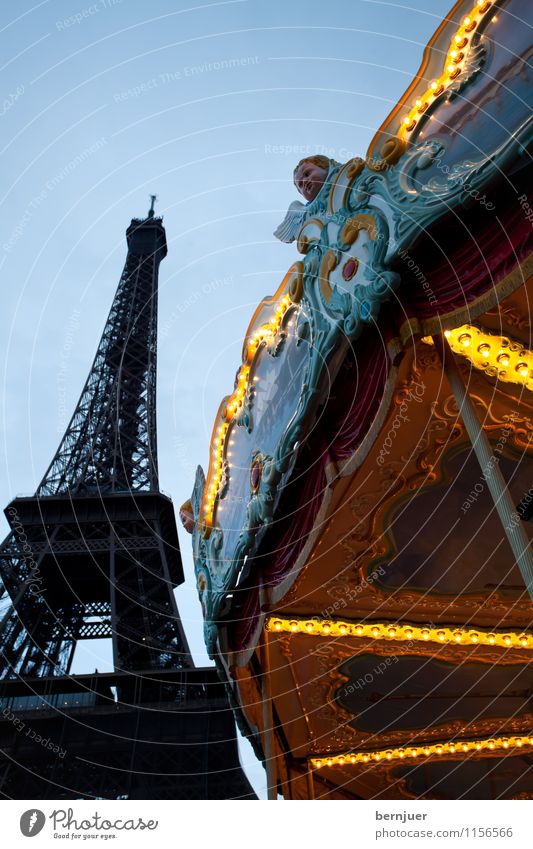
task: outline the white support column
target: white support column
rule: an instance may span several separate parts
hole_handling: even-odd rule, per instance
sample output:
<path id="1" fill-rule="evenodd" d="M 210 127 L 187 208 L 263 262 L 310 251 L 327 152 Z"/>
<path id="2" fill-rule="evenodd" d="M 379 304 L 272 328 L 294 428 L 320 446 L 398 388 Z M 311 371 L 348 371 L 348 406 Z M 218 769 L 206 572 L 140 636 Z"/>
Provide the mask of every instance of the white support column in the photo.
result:
<path id="1" fill-rule="evenodd" d="M 267 783 L 267 800 L 277 800 L 277 785 L 276 764 L 273 740 L 273 714 L 270 669 L 269 635 L 267 629 L 263 628 L 261 635 L 260 655 L 261 663 L 262 718 L 263 722 L 263 743 Z"/>
<path id="2" fill-rule="evenodd" d="M 442 361 L 445 373 L 458 405 L 460 413 L 482 471 L 486 475 L 485 479 L 517 564 L 530 596 L 533 600 L 533 554 L 531 550 L 530 542 L 520 521 L 516 521 L 516 510 L 505 481 L 499 467 L 494 461 L 493 454 L 488 438 L 479 421 L 475 408 L 460 374 L 451 348 L 443 335 L 434 336 L 434 343 Z"/>

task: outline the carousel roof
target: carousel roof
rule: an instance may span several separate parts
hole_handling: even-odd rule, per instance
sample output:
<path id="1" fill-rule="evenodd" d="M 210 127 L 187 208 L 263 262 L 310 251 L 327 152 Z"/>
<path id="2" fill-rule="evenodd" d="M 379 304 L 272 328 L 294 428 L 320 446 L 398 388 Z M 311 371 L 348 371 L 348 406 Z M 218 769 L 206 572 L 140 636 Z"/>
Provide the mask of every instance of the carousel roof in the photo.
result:
<path id="1" fill-rule="evenodd" d="M 204 613 L 207 647 L 232 690 L 240 723 L 268 764 L 269 784 L 289 798 L 399 798 L 520 797 L 532 795 L 533 721 L 529 664 L 533 655 L 532 554 L 533 359 L 530 315 L 532 210 L 523 191 L 529 171 L 525 153 L 530 135 L 527 27 L 516 25 L 518 1 L 494 2 L 457 2 L 429 44 L 416 79 L 373 139 L 366 158 L 331 165 L 325 187 L 306 207 L 296 243 L 303 257 L 292 265 L 274 296 L 263 301 L 252 317 L 233 391 L 222 400 L 214 425 L 207 476 L 200 469 L 189 505 L 198 589 Z"/>

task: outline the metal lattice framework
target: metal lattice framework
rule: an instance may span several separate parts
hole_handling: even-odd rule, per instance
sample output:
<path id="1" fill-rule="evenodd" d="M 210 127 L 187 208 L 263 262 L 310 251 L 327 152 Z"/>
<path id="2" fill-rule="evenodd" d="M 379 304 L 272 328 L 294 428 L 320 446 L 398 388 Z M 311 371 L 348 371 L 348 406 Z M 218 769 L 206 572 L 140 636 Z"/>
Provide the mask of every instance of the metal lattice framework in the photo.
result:
<path id="1" fill-rule="evenodd" d="M 156 420 L 157 277 L 159 263 L 166 252 L 164 231 L 157 218 L 148 218 L 156 234 L 154 249 L 147 257 L 142 251 L 147 222 L 134 220 L 128 231 L 128 241 L 132 242 L 123 272 L 95 358 L 75 411 L 62 441 L 37 491 L 40 496 L 68 492 L 150 490 L 158 490 Z"/>
<path id="2" fill-rule="evenodd" d="M 146 219 L 133 219 L 127 231 L 128 252 L 126 262 L 90 372 L 65 435 L 33 499 L 15 499 L 6 511 L 13 529 L 0 548 L 0 644 L 5 664 L 0 677 L 62 675 L 68 672 L 77 640 L 112 636 L 115 668 L 133 670 L 191 667 L 190 654 L 172 590 L 183 578 L 174 515 L 170 500 L 159 492 L 156 425 L 156 373 L 158 268 L 167 252 L 162 220 L 153 216 L 153 204 Z"/>

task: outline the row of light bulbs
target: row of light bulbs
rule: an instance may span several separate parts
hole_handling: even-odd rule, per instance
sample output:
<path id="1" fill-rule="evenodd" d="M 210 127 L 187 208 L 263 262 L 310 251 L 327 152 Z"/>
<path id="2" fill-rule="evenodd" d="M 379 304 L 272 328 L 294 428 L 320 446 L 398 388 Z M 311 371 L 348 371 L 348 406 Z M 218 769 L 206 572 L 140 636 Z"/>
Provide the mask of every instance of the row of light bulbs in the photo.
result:
<path id="1" fill-rule="evenodd" d="M 456 353 L 468 359 L 474 366 L 486 370 L 502 381 L 522 385 L 533 391 L 533 352 L 525 348 L 520 344 L 506 337 L 488 333 L 472 325 L 467 324 L 454 329 L 443 331 L 452 350 Z M 422 341 L 428 344 L 433 344 L 432 337 L 424 337 Z"/>
<path id="2" fill-rule="evenodd" d="M 244 362 L 240 367 L 237 378 L 237 386 L 232 394 L 227 400 L 221 416 L 222 420 L 213 434 L 212 441 L 211 459 L 204 491 L 201 512 L 201 524 L 206 532 L 212 527 L 215 501 L 221 484 L 224 468 L 224 449 L 227 432 L 232 421 L 242 406 L 248 388 L 251 364 L 258 347 L 264 342 L 269 341 L 275 337 L 279 330 L 285 314 L 292 304 L 289 294 L 285 294 L 276 305 L 273 317 L 250 336 L 246 344 Z"/>
<path id="3" fill-rule="evenodd" d="M 280 633 L 306 634 L 312 636 L 344 637 L 346 636 L 370 638 L 377 640 L 412 641 L 411 640 L 445 644 L 478 645 L 498 646 L 504 648 L 533 649 L 533 633 L 498 632 L 481 629 L 471 629 L 407 625 L 395 623 L 350 623 L 338 620 L 329 620 L 313 618 L 301 619 L 270 616 L 266 621 L 266 627 L 269 632 Z"/>
<path id="4" fill-rule="evenodd" d="M 433 80 L 426 91 L 416 100 L 415 104 L 404 118 L 399 133 L 401 138 L 414 129 L 420 117 L 427 109 L 431 101 L 442 93 L 450 82 L 458 76 L 461 71 L 461 63 L 465 57 L 465 52 L 469 45 L 470 35 L 482 18 L 490 9 L 493 4 L 490 0 L 478 0 L 470 12 L 463 20 L 451 43 L 445 62 L 445 71 L 437 80 Z"/>
<path id="5" fill-rule="evenodd" d="M 310 763 L 314 768 L 319 769 L 323 767 L 342 766 L 353 764 L 365 764 L 386 761 L 412 759 L 421 757 L 464 754 L 485 751 L 490 752 L 528 747 L 533 747 L 533 736 L 511 736 L 479 740 L 463 741 L 453 741 L 428 745 L 410 746 L 370 752 L 355 752 L 343 754 L 311 758 Z"/>

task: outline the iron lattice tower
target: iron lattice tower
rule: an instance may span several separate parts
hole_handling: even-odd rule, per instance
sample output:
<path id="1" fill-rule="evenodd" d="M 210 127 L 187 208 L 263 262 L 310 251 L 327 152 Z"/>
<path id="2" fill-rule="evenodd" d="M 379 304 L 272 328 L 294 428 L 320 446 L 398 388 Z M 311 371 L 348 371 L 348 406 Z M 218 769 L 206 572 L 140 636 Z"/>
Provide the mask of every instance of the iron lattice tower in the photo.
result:
<path id="1" fill-rule="evenodd" d="M 63 439 L 33 498 L 16 498 L 5 511 L 12 530 L 0 548 L 0 571 L 3 583 L 2 651 L 6 662 L 1 677 L 62 675 L 68 672 L 77 640 L 112 636 L 115 669 L 123 671 L 190 668 L 190 655 L 172 590 L 184 580 L 172 502 L 159 491 L 156 424 L 156 375 L 158 268 L 168 249 L 161 219 L 153 216 L 154 195 L 147 218 L 133 219 L 127 231 L 127 259 L 89 375 Z"/>
<path id="2" fill-rule="evenodd" d="M 156 361 L 158 268 L 168 249 L 161 219 L 154 217 L 153 204 L 145 220 L 134 219 L 127 231 L 128 252 L 124 269 L 89 375 L 61 444 L 33 498 L 15 498 L 5 511 L 12 530 L 0 548 L 1 600 L 0 651 L 4 661 L 0 684 L 0 796 L 18 799 L 124 798 L 137 799 L 256 798 L 239 764 L 233 710 L 215 668 L 194 668 L 172 590 L 184 580 L 172 501 L 159 491 L 156 428 Z M 96 637 L 113 637 L 114 673 L 69 674 L 76 641 Z"/>

